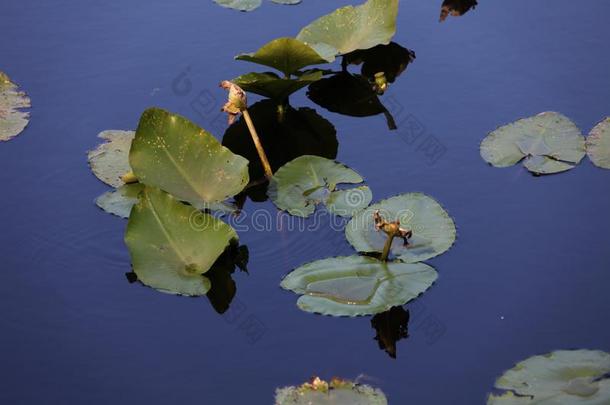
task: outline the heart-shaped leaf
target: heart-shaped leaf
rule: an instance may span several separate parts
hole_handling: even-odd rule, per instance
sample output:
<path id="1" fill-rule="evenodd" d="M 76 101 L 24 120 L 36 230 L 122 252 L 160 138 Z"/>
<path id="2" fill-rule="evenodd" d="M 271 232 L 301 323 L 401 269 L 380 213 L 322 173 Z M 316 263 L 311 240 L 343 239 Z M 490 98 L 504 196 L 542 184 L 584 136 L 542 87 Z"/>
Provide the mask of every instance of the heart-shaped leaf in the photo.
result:
<path id="1" fill-rule="evenodd" d="M 496 167 L 506 167 L 514 165 L 525 158 L 524 165 L 528 170 L 535 174 L 548 174 L 560 172 L 573 168 L 585 156 L 585 140 L 580 131 L 573 122 L 566 117 L 556 112 L 544 112 L 533 117 L 522 119 L 510 124 L 501 127 L 490 133 L 481 143 L 480 152 L 484 160 Z"/>
<path id="2" fill-rule="evenodd" d="M 285 37 L 276 39 L 266 44 L 254 53 L 241 54 L 235 57 L 238 60 L 243 60 L 271 67 L 281 71 L 287 77 L 303 68 L 307 66 L 328 63 L 316 51 L 306 44 L 294 38 Z"/>
<path id="3" fill-rule="evenodd" d="M 25 128 L 29 121 L 29 112 L 22 111 L 22 109 L 31 107 L 30 98 L 23 92 L 18 90 L 17 85 L 13 83 L 5 73 L 0 72 L 0 141 L 7 141 L 20 134 Z"/>
<path id="4" fill-rule="evenodd" d="M 349 53 L 358 49 L 368 49 L 380 44 L 388 44 L 396 32 L 396 19 L 398 11 L 398 0 L 369 0 L 359 6 L 348 6 L 340 8 L 331 13 L 320 18 L 303 28 L 297 36 L 298 40 L 306 43 L 314 49 L 325 59 L 330 62 L 334 61 L 336 55 Z"/>
<path id="5" fill-rule="evenodd" d="M 306 383 L 300 386 L 294 387 L 286 387 L 276 390 L 275 405 L 309 405 L 313 404 L 318 405 L 387 405 L 388 403 L 384 394 L 379 390 L 367 385 L 357 384 L 347 380 L 333 378 L 329 383 L 316 377 L 310 383 Z"/>
<path id="6" fill-rule="evenodd" d="M 236 78 L 232 81 L 246 91 L 254 93 L 280 101 L 284 100 L 293 93 L 321 79 L 323 75 L 322 71 L 315 70 L 305 72 L 300 76 L 293 79 L 281 78 L 273 72 L 260 73 L 252 72 Z"/>
<path id="7" fill-rule="evenodd" d="M 591 161 L 597 166 L 601 168 L 610 169 L 610 117 L 607 117 L 593 128 L 586 140 L 587 153 Z"/>
<path id="8" fill-rule="evenodd" d="M 129 155 L 129 162 L 134 173 L 141 183 L 159 188 L 171 194 L 182 201 L 186 201 L 197 207 L 205 207 L 207 203 L 223 201 L 239 193 L 249 181 L 248 170 L 248 161 L 244 158 L 234 154 L 222 145 L 210 134 L 185 118 L 157 108 L 152 108 L 145 111 L 141 117 Z"/>
<path id="9" fill-rule="evenodd" d="M 569 405 L 586 404 L 597 405 L 610 404 L 610 354 L 602 351 L 586 350 L 562 350 L 543 355 L 533 356 L 519 363 L 512 369 L 505 372 L 496 382 L 495 387 L 506 392 L 499 395 L 489 394 L 487 405 L 512 404 L 554 404 Z"/>
<path id="10" fill-rule="evenodd" d="M 304 311 L 336 316 L 355 316 L 377 314 L 388 310 L 394 306 L 402 305 L 412 300 L 428 289 L 437 278 L 437 273 L 432 267 L 423 263 L 385 262 L 365 256 L 351 256 L 324 259 L 309 263 L 294 270 L 283 279 L 281 286 L 302 296 L 297 301 L 298 307 Z"/>
<path id="11" fill-rule="evenodd" d="M 119 187 L 125 183 L 119 177 L 131 171 L 129 163 L 129 151 L 135 135 L 135 131 L 111 130 L 107 130 L 100 133 L 98 137 L 107 141 L 97 146 L 97 148 L 88 152 L 88 161 L 93 172 L 96 177 L 105 183 L 114 187 Z"/>
<path id="12" fill-rule="evenodd" d="M 269 187 L 269 196 L 277 207 L 295 216 L 306 217 L 313 213 L 317 204 L 324 202 L 331 211 L 342 216 L 349 216 L 365 207 L 370 203 L 372 196 L 369 189 L 365 186 L 345 191 L 336 191 L 336 185 L 343 183 L 357 184 L 363 182 L 362 177 L 351 169 L 335 161 L 317 156 L 305 155 L 295 159 L 280 168 L 272 178 Z"/>
<path id="13" fill-rule="evenodd" d="M 180 202 L 168 194 L 156 188 L 147 187 L 139 194 L 139 201 L 131 212 L 125 236 L 125 242 L 129 248 L 134 272 L 142 283 L 163 292 L 192 296 L 205 295 L 210 288 L 210 281 L 203 274 L 209 270 L 231 241 L 237 239 L 237 234 L 231 227 L 220 220 Z"/>
<path id="14" fill-rule="evenodd" d="M 376 203 L 357 213 L 346 226 L 346 237 L 350 244 L 359 252 L 382 252 L 387 239 L 386 234 L 375 229 L 373 214 L 378 210 L 382 218 L 389 222 L 400 221 L 400 226 L 413 232 L 406 246 L 403 240 L 397 238 L 393 241 L 390 252 L 405 262 L 411 263 L 423 261 L 441 254 L 448 250 L 456 240 L 456 228 L 452 219 L 439 203 L 429 196 L 419 193 L 405 193 Z"/>

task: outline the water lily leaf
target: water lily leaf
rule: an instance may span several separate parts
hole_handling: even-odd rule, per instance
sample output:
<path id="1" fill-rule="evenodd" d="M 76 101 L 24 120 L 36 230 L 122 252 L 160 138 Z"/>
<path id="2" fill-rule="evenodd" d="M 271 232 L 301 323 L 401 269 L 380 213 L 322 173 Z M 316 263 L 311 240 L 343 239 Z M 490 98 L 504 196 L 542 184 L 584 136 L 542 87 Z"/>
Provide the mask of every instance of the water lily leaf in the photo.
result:
<path id="1" fill-rule="evenodd" d="M 139 201 L 132 210 L 127 227 L 125 242 L 129 248 L 134 272 L 142 283 L 163 292 L 192 296 L 205 295 L 210 288 L 210 281 L 203 274 L 209 270 L 231 241 L 237 239 L 237 234 L 231 227 L 220 220 L 180 202 L 168 194 L 156 188 L 147 187 L 139 194 Z"/>
<path id="2" fill-rule="evenodd" d="M 477 0 L 444 0 L 442 4 L 441 9 L 439 21 L 442 22 L 450 15 L 453 16 L 461 16 L 477 6 L 478 2 Z"/>
<path id="3" fill-rule="evenodd" d="M 392 83 L 406 70 L 407 66 L 415 60 L 416 56 L 413 51 L 403 47 L 395 42 L 385 45 L 378 45 L 372 48 L 365 50 L 357 50 L 343 56 L 342 63 L 344 68 L 351 64 L 356 65 L 362 64 L 361 74 L 371 82 L 375 82 L 375 75 L 380 72 L 383 72 L 388 82 Z"/>
<path id="4" fill-rule="evenodd" d="M 29 121 L 29 112 L 22 111 L 22 109 L 31 107 L 30 98 L 23 92 L 18 90 L 17 85 L 13 83 L 5 73 L 0 72 L 0 141 L 8 141 L 21 133 L 25 128 Z"/>
<path id="5" fill-rule="evenodd" d="M 310 383 L 306 383 L 300 386 L 294 387 L 286 387 L 276 390 L 275 405 L 384 405 L 388 404 L 386 397 L 380 390 L 367 385 L 357 384 L 347 380 L 333 378 L 329 383 L 316 377 Z"/>
<path id="6" fill-rule="evenodd" d="M 592 129 L 587 138 L 586 143 L 587 153 L 590 159 L 596 166 L 607 169 L 610 169 L 610 117 L 607 117 Z"/>
<path id="7" fill-rule="evenodd" d="M 129 155 L 129 161 L 134 173 L 141 183 L 159 188 L 171 194 L 180 200 L 188 202 L 197 207 L 205 207 L 205 203 L 220 202 L 239 193 L 249 181 L 248 170 L 248 161 L 244 158 L 234 154 L 222 145 L 209 133 L 187 119 L 158 108 L 150 108 L 142 114 Z"/>
<path id="8" fill-rule="evenodd" d="M 276 69 L 288 76 L 307 66 L 328 63 L 316 51 L 306 44 L 294 38 L 285 37 L 274 40 L 266 44 L 254 53 L 236 55 L 236 60 L 243 60 L 271 67 Z"/>
<path id="9" fill-rule="evenodd" d="M 334 61 L 336 55 L 349 53 L 358 49 L 368 49 L 380 44 L 388 44 L 396 32 L 396 19 L 398 11 L 398 0 L 368 0 L 363 5 L 342 7 L 329 14 L 318 19 L 302 29 L 298 35 L 297 39 L 308 44 L 313 48 L 325 59 L 330 62 Z"/>
<path id="10" fill-rule="evenodd" d="M 601 351 L 587 350 L 562 350 L 543 355 L 533 356 L 519 363 L 512 369 L 504 373 L 496 382 L 495 387 L 501 390 L 510 390 L 500 395 L 489 394 L 488 405 L 502 404 L 552 404 L 571 405 L 582 404 L 601 405 L 610 403 L 610 354 Z"/>
<path id="11" fill-rule="evenodd" d="M 490 133 L 481 143 L 480 152 L 484 160 L 496 167 L 506 167 L 514 165 L 525 158 L 524 165 L 528 170 L 535 174 L 547 174 L 560 172 L 573 168 L 585 156 L 585 140 L 580 131 L 573 122 L 566 117 L 556 112 L 544 112 L 533 117 L 522 119 L 510 124 L 501 127 Z"/>
<path id="12" fill-rule="evenodd" d="M 436 271 L 425 263 L 383 262 L 371 257 L 363 256 L 350 256 L 324 259 L 303 265 L 287 275 L 281 283 L 281 287 L 301 295 L 297 302 L 298 307 L 304 311 L 336 316 L 355 316 L 377 314 L 388 310 L 394 306 L 400 306 L 412 300 L 428 289 L 438 277 Z"/>
<path id="13" fill-rule="evenodd" d="M 256 9 L 262 5 L 262 0 L 213 0 L 218 4 L 224 7 L 233 9 L 241 11 L 252 11 Z"/>
<path id="14" fill-rule="evenodd" d="M 319 80 L 323 77 L 323 72 L 318 70 L 305 72 L 299 77 L 292 79 L 281 78 L 273 72 L 260 73 L 252 72 L 236 78 L 232 81 L 246 91 L 254 93 L 277 100 L 283 100 L 293 93 L 310 84 Z"/>
<path id="15" fill-rule="evenodd" d="M 88 158 L 89 164 L 95 176 L 105 183 L 113 187 L 119 187 L 125 183 L 119 177 L 131 171 L 129 163 L 129 151 L 135 135 L 135 131 L 111 130 L 107 130 L 100 133 L 98 137 L 107 141 L 97 146 L 97 148 L 88 152 Z"/>
<path id="16" fill-rule="evenodd" d="M 295 5 L 301 3 L 301 0 L 273 0 L 271 1 L 278 4 L 291 5 Z"/>
<path id="17" fill-rule="evenodd" d="M 353 191 L 352 194 L 345 194 L 345 191 L 339 191 L 339 195 L 332 196 L 335 191 L 337 184 L 346 183 L 354 184 L 363 182 L 363 178 L 353 170 L 332 160 L 312 155 L 306 155 L 297 158 L 280 168 L 271 179 L 269 187 L 269 196 L 277 207 L 295 216 L 306 217 L 313 213 L 318 203 L 330 204 L 334 212 L 344 216 L 349 216 L 352 211 L 360 209 L 371 201 L 365 201 L 370 195 L 368 188 Z"/>
<path id="18" fill-rule="evenodd" d="M 405 246 L 403 240 L 395 238 L 391 247 L 391 253 L 406 262 L 411 263 L 423 261 L 441 254 L 448 250 L 456 240 L 456 228 L 452 219 L 439 203 L 429 196 L 419 193 L 405 193 L 373 204 L 355 215 L 346 226 L 346 238 L 353 247 L 360 252 L 382 252 L 387 238 L 384 233 L 375 230 L 373 214 L 378 209 L 384 220 L 390 222 L 399 220 L 402 227 L 412 231 L 412 236 L 409 240 L 409 244 Z"/>
<path id="19" fill-rule="evenodd" d="M 372 192 L 368 186 L 361 186 L 345 190 L 338 190 L 329 194 L 326 204 L 327 209 L 333 214 L 342 216 L 351 217 L 357 212 L 367 207 L 372 200 Z"/>
<path id="20" fill-rule="evenodd" d="M 128 218 L 132 208 L 138 201 L 139 194 L 144 190 L 144 185 L 140 183 L 134 183 L 132 184 L 126 184 L 114 190 L 109 191 L 103 194 L 96 199 L 97 206 L 109 213 L 124 218 Z"/>

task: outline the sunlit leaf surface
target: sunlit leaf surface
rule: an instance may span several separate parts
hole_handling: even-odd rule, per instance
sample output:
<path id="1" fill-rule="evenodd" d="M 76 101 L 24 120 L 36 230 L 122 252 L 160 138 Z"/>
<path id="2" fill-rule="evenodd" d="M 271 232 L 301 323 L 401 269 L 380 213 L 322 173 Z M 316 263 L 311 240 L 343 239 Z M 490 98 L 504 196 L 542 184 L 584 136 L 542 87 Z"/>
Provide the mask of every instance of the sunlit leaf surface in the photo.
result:
<path id="1" fill-rule="evenodd" d="M 608 117 L 594 127 L 587 138 L 586 143 L 587 153 L 590 159 L 596 166 L 607 169 L 610 169 L 610 117 Z"/>

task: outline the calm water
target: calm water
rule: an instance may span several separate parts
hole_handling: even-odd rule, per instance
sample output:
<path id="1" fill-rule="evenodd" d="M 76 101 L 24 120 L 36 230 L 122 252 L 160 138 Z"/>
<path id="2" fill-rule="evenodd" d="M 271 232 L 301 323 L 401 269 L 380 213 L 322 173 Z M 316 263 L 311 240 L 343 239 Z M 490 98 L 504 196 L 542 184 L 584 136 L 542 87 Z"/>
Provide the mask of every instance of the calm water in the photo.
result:
<path id="1" fill-rule="evenodd" d="M 275 387 L 300 383 L 312 376 L 358 378 L 383 390 L 392 404 L 482 404 L 496 377 L 515 362 L 535 354 L 563 348 L 610 349 L 608 285 L 610 281 L 610 172 L 595 168 L 586 158 L 574 171 L 537 179 L 518 166 L 506 169 L 489 168 L 479 156 L 478 145 L 487 132 L 505 123 L 546 110 L 558 110 L 573 119 L 585 133 L 610 111 L 610 54 L 608 50 L 610 2 L 604 1 L 485 1 L 467 15 L 438 24 L 440 1 L 402 0 L 396 41 L 416 52 L 417 59 L 383 97 L 391 103 L 398 122 L 415 119 L 447 149 L 434 164 L 400 133 L 388 131 L 383 117 L 349 118 L 318 108 L 318 112 L 336 125 L 339 143 L 338 159 L 364 175 L 376 200 L 407 191 L 422 191 L 435 197 L 447 208 L 459 227 L 459 239 L 451 251 L 429 262 L 440 272 L 439 281 L 411 308 L 410 337 L 399 342 L 397 360 L 378 349 L 370 318 L 340 319 L 307 314 L 296 308 L 296 296 L 278 288 L 282 275 L 309 260 L 354 253 L 341 232 L 332 230 L 326 220 L 314 232 L 240 232 L 241 239 L 250 249 L 250 274 L 234 274 L 238 292 L 230 312 L 221 317 L 205 299 L 174 298 L 126 281 L 124 274 L 130 270 L 128 252 L 122 241 L 125 221 L 96 209 L 93 198 L 109 189 L 90 174 L 85 152 L 97 145 L 96 133 L 106 129 L 133 129 L 143 109 L 155 105 L 183 114 L 207 128 L 222 128 L 217 110 L 225 95 L 216 83 L 258 67 L 233 60 L 235 53 L 254 50 L 274 37 L 295 35 L 301 26 L 348 1 L 305 0 L 299 7 L 266 4 L 254 13 L 241 14 L 215 6 L 210 0 L 84 1 L 4 0 L 0 17 L 0 67 L 30 94 L 33 105 L 31 124 L 19 138 L 0 145 L 0 259 L 0 307 L 0 404 L 129 404 L 138 403 L 271 404 Z M 184 96 L 172 91 L 172 81 L 188 67 L 192 89 Z M 239 327 L 246 318 L 264 324 L 264 333 L 256 342 Z M 207 104 L 211 112 L 199 116 L 190 103 L 202 92 L 216 100 Z M 246 210 L 263 209 L 276 213 L 271 203 L 246 202 Z M 313 106 L 302 92 L 292 100 L 294 106 Z M 433 321 L 442 334 L 423 327 Z"/>

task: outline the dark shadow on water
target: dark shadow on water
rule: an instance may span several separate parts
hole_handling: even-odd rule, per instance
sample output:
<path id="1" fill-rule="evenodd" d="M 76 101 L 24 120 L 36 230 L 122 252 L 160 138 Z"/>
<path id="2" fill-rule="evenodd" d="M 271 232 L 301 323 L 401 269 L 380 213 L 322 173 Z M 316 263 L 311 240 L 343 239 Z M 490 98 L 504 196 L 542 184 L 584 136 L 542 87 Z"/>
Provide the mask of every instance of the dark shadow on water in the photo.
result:
<path id="1" fill-rule="evenodd" d="M 377 342 L 380 349 L 385 351 L 391 358 L 396 358 L 397 354 L 397 350 L 396 345 L 398 341 L 408 338 L 408 325 L 410 317 L 409 311 L 400 306 L 396 306 L 385 312 L 375 315 L 371 320 L 371 325 L 376 331 L 376 335 L 374 338 Z"/>
<path id="2" fill-rule="evenodd" d="M 449 15 L 454 16 L 461 16 L 463 15 L 472 9 L 475 9 L 478 4 L 477 0 L 444 0 L 442 4 L 441 9 L 439 21 L 443 23 Z"/>

